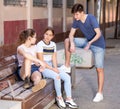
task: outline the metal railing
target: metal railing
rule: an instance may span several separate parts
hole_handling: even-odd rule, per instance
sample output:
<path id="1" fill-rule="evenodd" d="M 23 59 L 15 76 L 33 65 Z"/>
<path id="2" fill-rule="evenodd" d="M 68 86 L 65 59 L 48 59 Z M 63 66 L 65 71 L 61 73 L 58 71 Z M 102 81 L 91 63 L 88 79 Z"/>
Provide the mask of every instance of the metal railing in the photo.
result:
<path id="1" fill-rule="evenodd" d="M 10 5 L 15 6 L 26 6 L 27 2 L 27 0 L 4 0 L 4 5 L 6 6 Z M 33 0 L 33 6 L 36 7 L 43 7 L 41 6 L 46 7 L 47 5 L 47 0 Z M 62 0 L 53 0 L 53 7 L 60 8 L 62 7 Z M 71 8 L 73 6 L 74 2 L 74 0 L 67 0 L 67 8 Z"/>
<path id="2" fill-rule="evenodd" d="M 35 7 L 39 7 L 44 6 L 42 7 L 47 6 L 47 0 L 33 0 L 33 6 Z"/>
<path id="3" fill-rule="evenodd" d="M 25 0 L 4 0 L 4 5 L 6 6 L 10 5 L 15 6 L 26 6 L 27 1 Z"/>
<path id="4" fill-rule="evenodd" d="M 53 7 L 60 8 L 62 7 L 62 0 L 53 0 Z"/>
<path id="5" fill-rule="evenodd" d="M 67 0 L 67 8 L 71 8 L 73 6 L 74 2 L 74 0 Z"/>

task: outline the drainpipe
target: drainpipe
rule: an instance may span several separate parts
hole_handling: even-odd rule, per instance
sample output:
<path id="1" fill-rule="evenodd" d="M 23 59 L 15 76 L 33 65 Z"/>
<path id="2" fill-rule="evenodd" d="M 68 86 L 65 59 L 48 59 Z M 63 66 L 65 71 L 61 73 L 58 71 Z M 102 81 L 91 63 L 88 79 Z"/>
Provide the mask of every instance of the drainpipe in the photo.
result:
<path id="1" fill-rule="evenodd" d="M 106 15 L 105 17 L 106 13 L 105 11 L 106 7 L 106 0 L 101 0 L 103 1 L 102 5 L 103 3 L 103 12 L 102 16 L 103 14 L 103 19 L 102 30 L 104 38 L 106 38 L 105 33 L 106 23 L 105 19 L 106 21 Z"/>
<path id="2" fill-rule="evenodd" d="M 100 25 L 100 21 L 101 11 L 101 0 L 97 0 L 97 7 L 98 5 L 97 10 L 97 20 Z"/>
<path id="3" fill-rule="evenodd" d="M 53 18 L 53 0 L 49 0 L 47 1 L 48 3 L 47 7 L 48 9 L 48 26 L 54 27 L 53 26 L 53 22 L 52 24 Z"/>
<path id="4" fill-rule="evenodd" d="M 67 2 L 66 4 L 67 1 L 66 0 L 62 0 L 63 8 L 63 32 L 66 32 L 66 8 Z"/>
<path id="5" fill-rule="evenodd" d="M 115 25 L 115 29 L 114 38 L 117 39 L 117 31 L 118 19 L 118 14 L 119 4 L 119 0 L 117 0 L 116 9 L 116 16 Z"/>
<path id="6" fill-rule="evenodd" d="M 5 38 L 4 33 L 4 18 L 3 20 L 4 15 L 4 11 L 3 8 L 4 10 L 3 5 L 4 7 L 3 3 L 4 5 L 3 0 L 1 0 L 0 5 L 0 46 L 4 44 L 4 36 Z"/>
<path id="7" fill-rule="evenodd" d="M 33 0 L 27 0 L 27 7 L 26 5 L 27 9 L 27 28 L 33 28 L 33 21 L 32 17 L 33 11 Z"/>

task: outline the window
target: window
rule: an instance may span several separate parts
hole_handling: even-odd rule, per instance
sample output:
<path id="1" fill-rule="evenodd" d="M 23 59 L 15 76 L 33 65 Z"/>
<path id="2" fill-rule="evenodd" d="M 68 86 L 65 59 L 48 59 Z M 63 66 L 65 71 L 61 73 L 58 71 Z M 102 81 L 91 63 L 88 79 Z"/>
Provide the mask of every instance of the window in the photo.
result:
<path id="1" fill-rule="evenodd" d="M 71 8 L 73 6 L 74 2 L 74 0 L 67 0 L 67 8 Z"/>
<path id="2" fill-rule="evenodd" d="M 28 1 L 25 0 L 4 0 L 4 4 L 5 6 L 9 5 L 16 6 L 26 6 L 26 2 Z"/>
<path id="3" fill-rule="evenodd" d="M 33 5 L 34 7 L 47 6 L 47 0 L 33 0 Z"/>
<path id="4" fill-rule="evenodd" d="M 53 0 L 53 7 L 61 8 L 62 6 L 62 0 Z"/>

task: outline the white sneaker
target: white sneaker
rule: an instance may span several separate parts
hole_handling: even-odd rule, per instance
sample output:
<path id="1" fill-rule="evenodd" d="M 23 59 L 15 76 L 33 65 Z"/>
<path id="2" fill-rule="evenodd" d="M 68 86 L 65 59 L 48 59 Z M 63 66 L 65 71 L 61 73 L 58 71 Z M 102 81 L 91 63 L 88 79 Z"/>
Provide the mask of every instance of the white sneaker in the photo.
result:
<path id="1" fill-rule="evenodd" d="M 71 67 L 67 67 L 64 65 L 63 65 L 59 68 L 65 71 L 67 73 L 71 73 Z"/>
<path id="2" fill-rule="evenodd" d="M 65 102 L 68 107 L 76 109 L 77 107 L 78 109 L 78 105 L 71 99 L 72 100 L 66 100 L 66 102 Z"/>
<path id="3" fill-rule="evenodd" d="M 93 102 L 99 102 L 103 100 L 103 94 L 99 93 L 97 93 L 93 100 Z"/>
<path id="4" fill-rule="evenodd" d="M 56 100 L 58 107 L 63 108 L 67 107 L 66 106 L 64 101 L 63 98 L 57 98 L 56 96 Z"/>

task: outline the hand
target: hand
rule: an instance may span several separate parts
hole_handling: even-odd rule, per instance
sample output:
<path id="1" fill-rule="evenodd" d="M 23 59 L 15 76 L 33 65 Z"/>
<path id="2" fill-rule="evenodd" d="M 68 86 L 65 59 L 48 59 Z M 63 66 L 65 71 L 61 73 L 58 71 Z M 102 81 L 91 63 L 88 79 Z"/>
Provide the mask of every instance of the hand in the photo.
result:
<path id="1" fill-rule="evenodd" d="M 36 66 L 40 66 L 40 63 L 38 62 L 34 62 L 34 63 Z"/>
<path id="2" fill-rule="evenodd" d="M 70 48 L 70 52 L 75 52 L 75 47 L 74 43 L 71 43 Z"/>
<path id="3" fill-rule="evenodd" d="M 44 62 L 40 61 L 40 65 L 42 66 L 39 67 L 39 71 L 42 72 L 43 72 L 46 66 Z"/>
<path id="4" fill-rule="evenodd" d="M 89 49 L 91 45 L 92 44 L 88 43 L 87 44 L 84 48 L 85 50 L 89 50 Z"/>
<path id="5" fill-rule="evenodd" d="M 59 70 L 56 68 L 52 68 L 53 71 L 57 73 L 59 73 Z"/>
<path id="6" fill-rule="evenodd" d="M 41 72 L 43 72 L 45 68 L 44 69 L 41 65 L 39 68 L 40 73 Z"/>
<path id="7" fill-rule="evenodd" d="M 45 69 L 46 65 L 45 62 L 39 61 L 40 64 L 42 69 Z"/>

